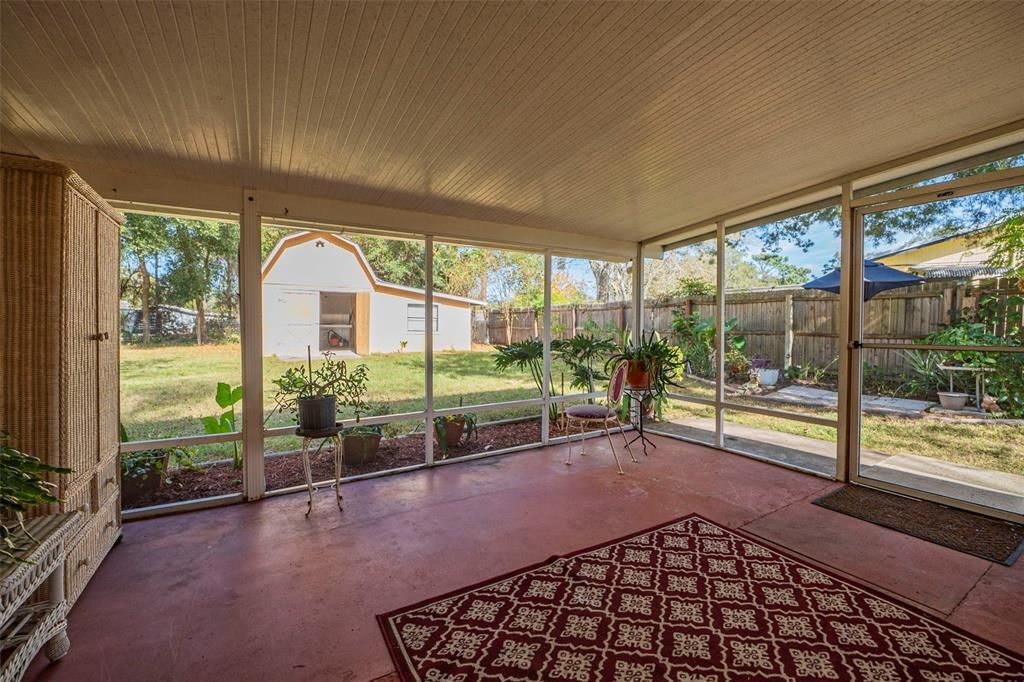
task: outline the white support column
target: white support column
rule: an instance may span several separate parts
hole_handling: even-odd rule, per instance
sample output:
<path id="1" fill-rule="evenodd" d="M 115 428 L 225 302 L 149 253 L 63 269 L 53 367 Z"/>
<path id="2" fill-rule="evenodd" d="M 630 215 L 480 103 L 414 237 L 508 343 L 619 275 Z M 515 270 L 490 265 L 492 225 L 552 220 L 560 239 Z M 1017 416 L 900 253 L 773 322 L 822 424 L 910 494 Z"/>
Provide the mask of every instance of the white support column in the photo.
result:
<path id="1" fill-rule="evenodd" d="M 434 242 L 433 237 L 427 236 L 425 242 L 425 323 L 424 346 L 424 360 L 425 374 L 424 378 L 425 394 L 424 412 L 425 438 L 424 442 L 425 452 L 425 463 L 431 466 L 434 462 L 434 454 L 433 450 L 434 436 L 433 365 L 433 302 L 434 298 L 433 269 Z"/>
<path id="2" fill-rule="evenodd" d="M 717 238 L 716 261 L 716 379 L 715 390 L 715 442 L 718 447 L 724 447 L 725 436 L 724 431 L 724 411 L 723 406 L 724 398 L 726 337 L 725 330 L 726 315 L 725 286 L 726 277 L 725 264 L 726 249 L 725 240 L 725 221 L 717 221 L 716 226 Z"/>
<path id="3" fill-rule="evenodd" d="M 251 501 L 263 497 L 265 489 L 263 438 L 263 405 L 262 342 L 261 223 L 256 190 L 247 188 L 242 190 L 241 201 L 239 275 L 241 304 L 240 312 L 243 398 L 242 404 L 243 426 L 243 473 L 245 498 Z"/>
<path id="4" fill-rule="evenodd" d="M 839 335 L 838 420 L 836 478 L 841 481 L 849 481 L 857 461 L 856 452 L 859 447 L 860 409 L 860 352 L 853 348 L 853 342 L 860 340 L 863 287 L 863 232 L 858 226 L 855 210 L 852 206 L 853 192 L 851 182 L 842 185 L 841 202 L 840 305 Z"/>
<path id="5" fill-rule="evenodd" d="M 543 400 L 542 423 L 542 444 L 547 446 L 550 436 L 550 412 L 551 398 L 550 394 L 551 376 L 551 310 L 552 276 L 552 255 L 550 250 L 546 250 L 544 254 L 544 282 L 543 305 L 543 377 L 542 396 Z"/>
<path id="6" fill-rule="evenodd" d="M 633 286 L 632 294 L 633 308 L 633 312 L 632 331 L 634 340 L 639 339 L 644 332 L 644 255 L 642 243 L 638 243 L 633 261 L 633 276 L 632 280 Z"/>

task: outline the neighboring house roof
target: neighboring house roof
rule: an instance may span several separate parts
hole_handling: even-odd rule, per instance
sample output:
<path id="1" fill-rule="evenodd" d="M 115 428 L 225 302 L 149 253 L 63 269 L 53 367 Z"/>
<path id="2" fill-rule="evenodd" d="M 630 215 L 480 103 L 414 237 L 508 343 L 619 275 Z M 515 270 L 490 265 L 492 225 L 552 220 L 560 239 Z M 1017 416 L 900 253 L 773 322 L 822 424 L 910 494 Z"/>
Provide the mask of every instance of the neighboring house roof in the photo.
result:
<path id="1" fill-rule="evenodd" d="M 953 265 L 951 266 L 941 266 L 914 268 L 915 271 L 928 279 L 963 279 L 997 277 L 1005 275 L 1009 272 L 1009 268 L 980 265 L 967 265 L 959 266 Z"/>
<path id="2" fill-rule="evenodd" d="M 379 279 L 358 244 L 332 233 L 320 232 L 300 232 L 281 238 L 268 255 L 262 266 L 261 280 L 265 280 L 286 249 L 320 239 L 354 254 L 374 291 L 409 297 L 425 298 L 425 290 L 384 281 Z M 464 306 L 471 305 L 486 306 L 486 301 L 435 292 L 434 300 Z"/>
<path id="3" fill-rule="evenodd" d="M 985 235 L 993 230 L 991 225 L 963 231 L 959 233 L 911 245 L 872 257 L 876 261 L 900 270 L 924 276 L 929 279 L 972 279 L 1001 276 L 1006 269 L 991 267 L 990 262 L 994 248 L 987 242 Z"/>
<path id="4" fill-rule="evenodd" d="M 876 260 L 888 258 L 920 249 L 971 236 L 979 235 L 994 228 L 988 226 L 978 228 L 973 228 L 954 234 L 924 242 L 916 243 L 902 247 L 896 250 L 871 256 L 871 260 Z"/>

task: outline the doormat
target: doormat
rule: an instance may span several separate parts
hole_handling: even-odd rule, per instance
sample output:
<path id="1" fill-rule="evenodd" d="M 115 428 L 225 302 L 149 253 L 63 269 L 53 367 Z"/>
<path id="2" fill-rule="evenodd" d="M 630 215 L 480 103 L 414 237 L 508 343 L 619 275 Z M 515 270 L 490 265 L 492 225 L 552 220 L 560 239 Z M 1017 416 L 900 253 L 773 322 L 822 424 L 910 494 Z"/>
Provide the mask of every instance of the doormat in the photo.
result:
<path id="1" fill-rule="evenodd" d="M 1024 658 L 879 592 L 813 566 L 740 531 L 732 530 L 694 515 L 469 586 L 377 617 L 402 682 L 501 680 L 505 681 L 652 682 L 687 680 L 959 680 L 1018 681 L 1024 678 Z"/>
<path id="2" fill-rule="evenodd" d="M 858 485 L 847 485 L 814 501 L 814 504 L 956 550 L 1008 566 L 1012 565 L 1024 549 L 1024 526 L 949 507 L 933 502 L 906 497 Z"/>

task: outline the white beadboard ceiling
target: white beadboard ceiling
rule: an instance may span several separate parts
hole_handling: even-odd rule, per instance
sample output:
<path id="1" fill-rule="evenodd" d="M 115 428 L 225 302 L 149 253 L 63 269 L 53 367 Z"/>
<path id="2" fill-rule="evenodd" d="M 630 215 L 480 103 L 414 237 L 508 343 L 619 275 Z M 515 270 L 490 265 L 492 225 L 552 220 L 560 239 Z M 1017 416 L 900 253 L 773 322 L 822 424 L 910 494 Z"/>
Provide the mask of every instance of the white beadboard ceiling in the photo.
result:
<path id="1" fill-rule="evenodd" d="M 6 150 L 135 174 L 258 188 L 431 213 L 633 241 L 1024 117 L 1024 2 L 371 2 L 3 2 L 2 6 L 2 146 Z"/>

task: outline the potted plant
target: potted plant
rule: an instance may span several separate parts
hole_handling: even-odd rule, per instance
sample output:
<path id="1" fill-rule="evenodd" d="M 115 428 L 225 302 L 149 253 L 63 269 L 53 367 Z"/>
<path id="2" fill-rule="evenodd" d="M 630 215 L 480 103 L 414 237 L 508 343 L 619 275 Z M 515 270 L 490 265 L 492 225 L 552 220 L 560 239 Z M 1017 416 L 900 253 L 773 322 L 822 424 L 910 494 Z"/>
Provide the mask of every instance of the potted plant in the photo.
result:
<path id="1" fill-rule="evenodd" d="M 307 365 L 288 369 L 273 383 L 279 387 L 274 399 L 281 411 L 289 410 L 297 414 L 299 428 L 305 431 L 319 431 L 335 426 L 338 398 L 342 397 L 343 404 L 362 406 L 362 398 L 368 373 L 367 365 L 359 365 L 350 372 L 345 362 L 336 360 L 330 352 L 324 352 L 324 362 L 314 370 L 311 360 L 311 352 L 307 345 Z"/>
<path id="2" fill-rule="evenodd" d="M 161 487 L 168 471 L 171 452 L 167 450 L 147 450 L 149 451 L 122 453 L 121 458 L 121 486 L 122 504 L 127 507 L 135 506 L 139 501 L 147 499 Z"/>
<path id="3" fill-rule="evenodd" d="M 361 465 L 375 460 L 383 435 L 383 426 L 378 424 L 366 425 L 358 423 L 362 413 L 356 413 L 357 424 L 342 431 L 343 439 L 343 462 L 347 465 Z M 382 416 L 390 413 L 390 405 L 384 401 L 366 406 L 365 416 Z"/>
<path id="4" fill-rule="evenodd" d="M 24 514 L 33 507 L 42 504 L 55 503 L 59 501 L 54 493 L 57 487 L 55 483 L 46 480 L 45 474 L 72 474 L 72 469 L 52 466 L 44 463 L 38 458 L 20 451 L 8 444 L 8 434 L 0 431 L 0 564 L 7 562 L 24 562 L 14 554 L 25 548 L 23 537 L 35 542 L 26 529 L 24 523 Z"/>
<path id="5" fill-rule="evenodd" d="M 654 396 L 659 396 L 665 393 L 669 385 L 675 385 L 675 379 L 683 365 L 678 348 L 670 344 L 653 330 L 650 334 L 642 335 L 638 343 L 631 345 L 628 334 L 624 335 L 622 345 L 619 351 L 610 356 L 605 365 L 606 372 L 610 372 L 619 362 L 628 362 L 626 381 L 631 388 L 649 389 Z"/>
<path id="6" fill-rule="evenodd" d="M 780 370 L 776 368 L 771 368 L 771 360 L 764 358 L 754 358 L 750 364 L 751 372 L 756 379 L 759 385 L 768 387 L 773 386 L 778 382 L 780 375 Z"/>
<path id="7" fill-rule="evenodd" d="M 451 449 L 459 446 L 464 437 L 466 441 L 477 434 L 477 422 L 476 415 L 471 413 L 462 413 L 434 417 L 433 423 L 436 441 L 442 452 L 442 459 L 446 459 Z M 460 408 L 464 401 L 460 396 Z"/>

